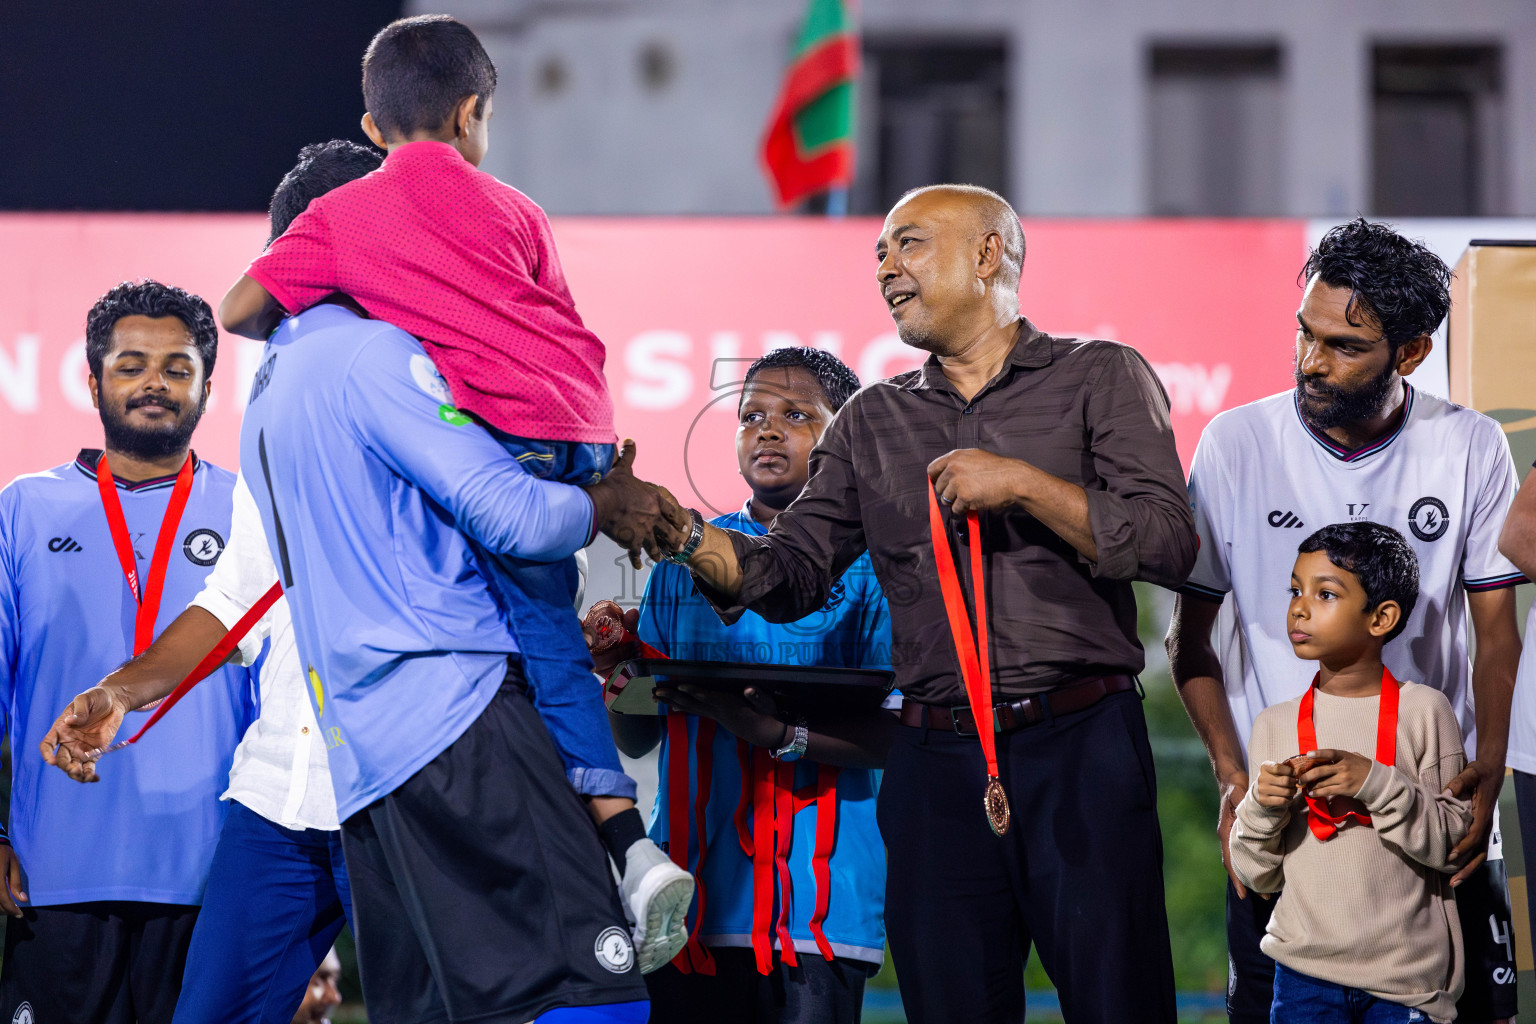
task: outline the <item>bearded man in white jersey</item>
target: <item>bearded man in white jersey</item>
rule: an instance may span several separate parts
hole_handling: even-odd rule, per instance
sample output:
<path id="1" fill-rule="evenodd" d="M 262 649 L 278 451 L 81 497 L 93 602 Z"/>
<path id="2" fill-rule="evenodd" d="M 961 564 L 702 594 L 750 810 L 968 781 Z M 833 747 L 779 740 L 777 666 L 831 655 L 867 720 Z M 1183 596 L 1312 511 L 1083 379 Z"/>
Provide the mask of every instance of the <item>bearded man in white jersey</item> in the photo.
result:
<path id="1" fill-rule="evenodd" d="M 1405 379 L 1429 356 L 1434 332 L 1449 311 L 1449 268 L 1427 248 L 1362 218 L 1328 231 L 1304 266 L 1305 293 L 1297 317 L 1295 389 L 1225 412 L 1211 422 L 1202 437 L 1191 468 L 1190 492 L 1201 542 L 1195 569 L 1179 594 L 1167 640 L 1173 678 L 1214 767 L 1221 799 L 1218 832 L 1228 870 L 1229 1016 L 1236 1024 L 1268 1021 L 1275 965 L 1258 949 L 1273 903 L 1247 891 L 1232 873 L 1226 845 L 1237 805 L 1249 787 L 1245 746 L 1254 720 L 1265 707 L 1303 695 L 1313 670 L 1292 653 L 1285 626 L 1286 582 L 1298 537 L 1331 523 L 1371 520 L 1403 532 L 1420 560 L 1421 594 L 1404 636 L 1386 658 L 1395 677 L 1439 688 L 1452 703 L 1471 762 L 1450 788 L 1474 799 L 1474 827 L 1452 855 L 1468 971 L 1457 1020 L 1478 1024 L 1515 1014 L 1515 968 L 1507 883 L 1497 837 L 1496 804 L 1503 777 L 1511 697 L 1520 648 L 1513 587 L 1526 579 L 1498 550 L 1498 536 L 1518 482 L 1506 439 L 1495 420 L 1413 388 Z M 1468 657 L 1468 619 L 1477 649 L 1475 662 Z"/>

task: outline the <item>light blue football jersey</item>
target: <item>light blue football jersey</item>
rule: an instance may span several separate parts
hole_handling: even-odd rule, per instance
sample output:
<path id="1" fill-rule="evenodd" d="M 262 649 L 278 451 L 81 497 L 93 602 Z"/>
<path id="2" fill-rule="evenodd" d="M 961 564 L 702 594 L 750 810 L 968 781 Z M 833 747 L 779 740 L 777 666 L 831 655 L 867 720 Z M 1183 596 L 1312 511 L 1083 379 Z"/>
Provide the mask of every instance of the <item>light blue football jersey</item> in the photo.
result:
<path id="1" fill-rule="evenodd" d="M 593 506 L 581 488 L 535 479 L 487 433 L 452 407 L 447 386 L 416 338 L 392 326 L 325 303 L 284 321 L 269 341 L 252 387 L 242 428 L 241 459 L 287 598 L 319 725 L 326 740 L 339 814 L 343 820 L 396 788 L 464 733 L 494 697 L 516 646 L 472 554 L 466 533 L 491 550 L 545 562 L 567 557 L 591 540 Z"/>
<path id="2" fill-rule="evenodd" d="M 26 873 L 24 888 L 34 906 L 110 900 L 199 905 L 226 806 L 218 798 L 226 785 L 234 748 L 256 713 L 256 686 L 246 668 L 224 667 L 202 681 L 137 744 L 102 761 L 99 783 L 82 786 L 42 760 L 37 746 L 68 702 L 132 656 L 137 605 L 121 570 L 96 482 L 97 451 L 83 451 L 74 463 L 17 478 L 0 492 L 0 685 L 12 757 L 10 836 Z M 158 635 L 200 591 L 229 534 L 235 474 L 201 461 L 195 463 L 192 488 L 174 537 L 154 633 Z M 116 484 L 142 582 L 146 578 L 176 477 Z M 137 733 L 148 713 L 132 712 L 123 723 L 121 738 Z"/>
<path id="3" fill-rule="evenodd" d="M 641 606 L 639 637 L 672 658 L 738 662 L 890 669 L 891 639 L 888 607 L 866 554 L 835 583 L 826 607 L 798 622 L 777 625 L 748 610 L 734 625 L 726 626 L 697 592 L 686 569 L 661 563 L 651 572 Z M 875 816 L 879 771 L 843 767 L 838 775 L 837 834 L 830 862 L 831 893 L 823 929 L 835 955 L 878 964 L 883 960 L 886 859 Z M 736 737 L 718 728 L 711 746 L 711 782 L 705 814 L 706 849 L 701 881 L 707 898 L 697 938 L 706 945 L 750 946 L 753 920 L 753 864 L 742 850 L 734 819 L 743 786 Z M 809 926 L 818 896 L 813 866 L 818 809 L 813 803 L 796 812 L 789 864 L 791 874 L 789 927 L 797 954 L 820 956 Z M 663 739 L 659 786 L 650 826 L 650 836 L 661 845 L 669 842 L 668 772 L 674 752 Z M 766 532 L 746 509 L 712 519 L 716 526 L 758 536 Z M 804 760 L 795 763 L 795 789 L 814 787 L 818 765 Z M 697 760 L 690 748 L 690 803 L 697 798 Z M 691 749 L 697 742 L 698 718 L 686 715 Z M 690 835 L 689 867 L 698 866 L 698 837 Z M 775 914 L 784 894 L 775 882 Z"/>

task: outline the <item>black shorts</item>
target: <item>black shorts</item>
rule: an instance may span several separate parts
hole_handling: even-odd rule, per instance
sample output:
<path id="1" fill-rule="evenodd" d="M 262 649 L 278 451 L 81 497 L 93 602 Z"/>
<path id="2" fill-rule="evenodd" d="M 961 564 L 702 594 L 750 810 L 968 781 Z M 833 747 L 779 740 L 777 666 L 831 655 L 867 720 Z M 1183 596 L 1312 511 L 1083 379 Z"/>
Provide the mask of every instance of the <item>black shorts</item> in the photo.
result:
<path id="1" fill-rule="evenodd" d="M 5 918 L 4 970 L 0 970 L 0 1021 L 85 1022 L 92 1024 L 170 1024 L 180 992 L 183 970 L 199 907 L 124 901 L 100 901 L 25 909 L 23 918 Z"/>
<path id="2" fill-rule="evenodd" d="M 1458 1020 L 1477 1022 L 1515 1017 L 1517 1010 L 1516 972 L 1513 927 L 1505 863 L 1502 859 L 1489 861 L 1454 891 L 1463 936 L 1465 988 L 1458 1002 Z M 1258 948 L 1276 903 L 1251 892 L 1246 900 L 1239 899 L 1229 880 L 1227 890 L 1227 925 L 1229 956 L 1228 1013 L 1233 1024 L 1268 1024 L 1274 981 L 1274 962 Z"/>
<path id="3" fill-rule="evenodd" d="M 341 836 L 351 885 L 361 980 L 370 1019 L 402 1024 L 473 1021 L 477 1024 L 522 1024 L 553 1008 L 645 1000 L 647 996 L 608 862 L 591 818 L 568 782 L 548 732 L 522 691 L 520 670 L 514 667 L 496 697 L 462 736 L 392 793 L 345 820 Z"/>
<path id="4" fill-rule="evenodd" d="M 874 964 L 841 958 L 829 962 L 817 953 L 798 953 L 798 966 L 790 967 L 776 957 L 772 974 L 760 975 L 752 948 L 711 946 L 716 972 L 712 977 L 695 972 L 685 975 L 669 963 L 645 978 L 652 1002 L 650 1024 L 835 1024 L 859 1024 L 867 979 L 878 970 Z"/>

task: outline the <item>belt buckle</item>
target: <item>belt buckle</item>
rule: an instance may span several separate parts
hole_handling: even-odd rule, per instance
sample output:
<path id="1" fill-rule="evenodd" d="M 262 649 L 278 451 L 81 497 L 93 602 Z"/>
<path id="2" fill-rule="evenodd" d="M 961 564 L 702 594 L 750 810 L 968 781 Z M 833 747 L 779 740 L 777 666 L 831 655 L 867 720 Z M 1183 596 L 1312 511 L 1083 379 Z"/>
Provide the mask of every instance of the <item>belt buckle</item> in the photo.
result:
<path id="1" fill-rule="evenodd" d="M 973 722 L 973 730 L 968 733 L 962 728 L 961 719 L 959 716 L 961 712 L 969 711 L 968 707 L 952 707 L 948 709 L 951 720 L 951 724 L 956 734 L 961 736 L 974 735 L 980 735 Z"/>

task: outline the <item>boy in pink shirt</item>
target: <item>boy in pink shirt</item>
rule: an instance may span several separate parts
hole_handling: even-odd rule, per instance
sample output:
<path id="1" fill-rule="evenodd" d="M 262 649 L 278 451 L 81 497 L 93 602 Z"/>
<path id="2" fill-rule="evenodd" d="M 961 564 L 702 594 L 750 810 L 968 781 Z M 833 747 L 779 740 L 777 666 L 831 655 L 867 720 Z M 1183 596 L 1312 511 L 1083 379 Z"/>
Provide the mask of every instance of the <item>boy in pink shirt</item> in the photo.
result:
<path id="1" fill-rule="evenodd" d="M 230 332 L 263 340 L 280 321 L 336 293 L 344 293 L 370 314 L 418 336 L 436 368 L 424 361 L 416 381 L 441 402 L 440 415 L 449 422 L 478 421 L 536 477 L 577 485 L 597 483 L 614 464 L 613 408 L 603 373 L 604 345 L 581 321 L 566 283 L 546 215 L 529 197 L 477 169 L 487 147 L 496 69 L 471 31 L 447 15 L 429 15 L 398 20 L 376 34 L 364 58 L 365 133 L 388 153 L 381 168 L 320 196 L 254 261 L 221 302 L 220 319 Z M 587 798 L 622 875 L 626 906 L 649 905 L 658 919 L 638 922 L 642 970 L 662 949 L 642 939 L 645 931 L 677 933 L 665 908 L 692 898 L 665 869 L 671 862 L 647 840 L 633 801 L 637 789 L 619 764 L 574 607 L 579 575 L 575 559 L 540 565 L 480 549 L 486 575 L 517 641 L 535 703 L 562 755 L 572 784 Z M 632 890 L 665 886 L 663 895 Z"/>

